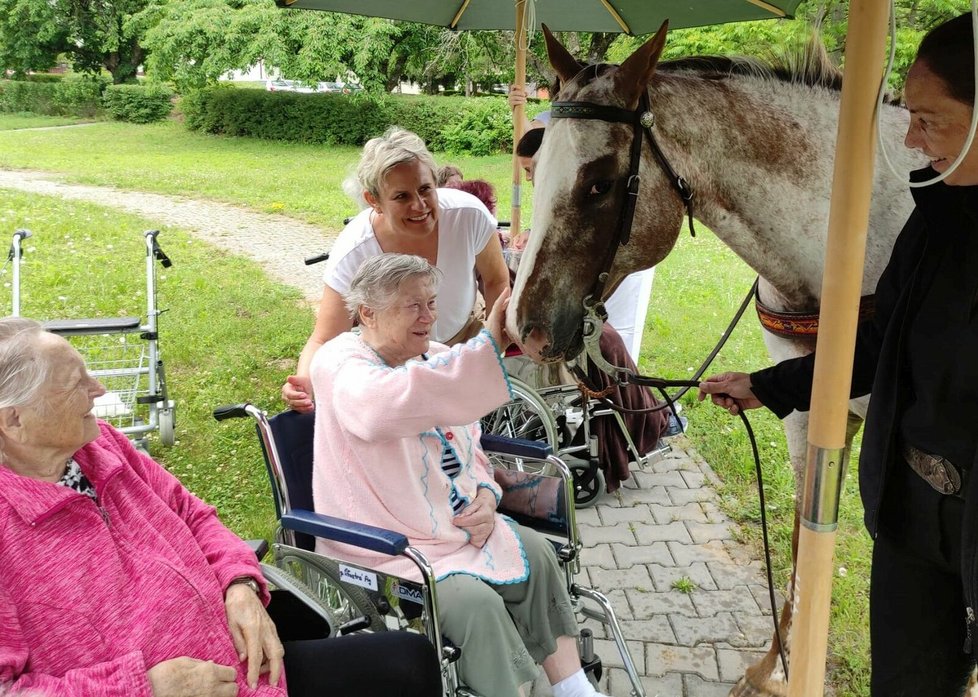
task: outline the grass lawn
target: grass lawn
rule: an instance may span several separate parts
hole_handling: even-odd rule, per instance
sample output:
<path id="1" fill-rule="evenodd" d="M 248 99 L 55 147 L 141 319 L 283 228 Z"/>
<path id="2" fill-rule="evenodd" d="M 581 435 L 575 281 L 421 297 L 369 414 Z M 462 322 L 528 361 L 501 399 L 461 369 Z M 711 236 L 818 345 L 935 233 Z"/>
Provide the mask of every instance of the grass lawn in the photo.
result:
<path id="1" fill-rule="evenodd" d="M 85 120 L 73 117 L 49 116 L 39 115 L 31 113 L 0 113 L 0 131 L 15 130 L 29 128 L 47 127 L 69 125 L 82 122 Z"/>
<path id="2" fill-rule="evenodd" d="M 253 425 L 240 419 L 218 423 L 210 415 L 214 406 L 246 400 L 274 408 L 279 387 L 305 342 L 313 317 L 299 292 L 268 281 L 256 264 L 202 244 L 180 230 L 163 229 L 158 242 L 174 262 L 172 267 L 158 272 L 160 320 L 160 346 L 172 399 L 177 401 L 175 448 L 165 448 L 152 438 L 151 452 L 197 494 L 218 508 L 224 521 L 242 537 L 268 537 L 273 530 L 274 512 Z M 42 319 L 127 315 L 145 316 L 145 249 L 141 232 L 154 226 L 148 220 L 91 205 L 0 189 L 0 229 L 7 234 L 22 226 L 35 232 L 25 243 L 21 312 L 25 316 Z M 0 303 L 10 308 L 9 268 L 4 267 Z"/>
<path id="3" fill-rule="evenodd" d="M 342 220 L 358 210 L 341 192 L 340 185 L 355 165 L 359 150 L 351 147 L 294 144 L 243 138 L 227 138 L 190 132 L 174 121 L 142 126 L 111 121 L 86 128 L 52 132 L 0 133 L 0 168 L 45 170 L 62 174 L 68 181 L 214 199 L 246 206 L 260 211 L 290 215 L 336 231 L 342 227 Z M 509 218 L 511 161 L 506 155 L 487 157 L 438 156 L 438 164 L 457 164 L 469 178 L 484 178 L 496 184 L 501 218 Z M 523 215 L 528 221 L 530 208 Z"/>
<path id="4" fill-rule="evenodd" d="M 299 306 L 299 294 L 266 281 L 255 265 L 210 249 L 177 230 L 165 230 L 159 240 L 175 262 L 160 283 L 161 306 L 171 309 L 161 320 L 164 356 L 173 395 L 178 402 L 176 449 L 154 451 L 190 488 L 215 505 L 234 530 L 245 537 L 269 533 L 272 515 L 260 459 L 250 423 L 214 423 L 209 412 L 217 404 L 248 399 L 275 410 L 279 385 L 292 366 L 310 326 L 311 312 Z M 149 126 L 104 122 L 84 129 L 23 133 L 0 133 L 0 167 L 56 171 L 72 181 L 215 199 L 301 218 L 335 230 L 354 209 L 338 188 L 359 155 L 354 148 L 297 145 L 194 134 L 173 121 Z M 49 317 L 93 312 L 139 314 L 141 304 L 123 289 L 142 288 L 141 231 L 153 223 L 95 207 L 32 196 L 13 195 L 0 191 L 0 231 L 29 226 L 36 235 L 23 286 L 53 289 L 48 300 L 25 295 L 23 313 Z M 682 235 L 673 254 L 657 268 L 643 351 L 642 372 L 669 377 L 688 377 L 716 342 L 753 280 L 753 273 L 702 226 L 696 239 Z M 862 526 L 854 464 L 842 500 L 833 600 L 830 651 L 831 683 L 837 695 L 868 695 L 868 590 L 870 541 Z M 687 394 L 685 401 L 692 443 L 722 478 L 722 505 L 742 526 L 744 540 L 760 554 L 759 512 L 753 462 L 741 422 Z M 790 540 L 794 490 L 782 430 L 774 416 L 762 410 L 749 413 L 761 450 L 777 582 L 783 588 L 790 572 Z M 758 323 L 749 312 L 709 372 L 760 367 L 768 363 Z M 506 155 L 470 159 L 436 153 L 437 162 L 458 164 L 469 178 L 483 177 L 496 184 L 501 218 L 508 218 L 511 163 Z M 41 268 L 69 250 L 79 259 L 76 268 L 97 270 L 110 264 L 103 254 L 113 244 L 112 274 L 130 274 L 110 292 L 89 276 L 62 273 L 40 278 Z M 524 202 L 524 218 L 529 221 L 530 209 Z M 87 289 L 99 287 L 98 300 Z"/>

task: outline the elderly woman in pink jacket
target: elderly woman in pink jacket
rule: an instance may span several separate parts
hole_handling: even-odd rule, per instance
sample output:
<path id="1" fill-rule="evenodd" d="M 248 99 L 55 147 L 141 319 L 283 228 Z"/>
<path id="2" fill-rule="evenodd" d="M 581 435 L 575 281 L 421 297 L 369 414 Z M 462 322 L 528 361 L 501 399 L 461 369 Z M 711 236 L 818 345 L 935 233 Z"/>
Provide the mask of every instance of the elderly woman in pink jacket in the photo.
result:
<path id="1" fill-rule="evenodd" d="M 495 303 L 480 334 L 451 348 L 430 341 L 430 329 L 437 315 L 436 294 L 439 271 L 421 257 L 386 253 L 363 261 L 343 299 L 351 317 L 359 319 L 361 333 L 343 333 L 322 346 L 311 362 L 312 385 L 317 400 L 313 484 L 316 511 L 402 532 L 429 559 L 435 571 L 443 634 L 462 650 L 459 669 L 464 682 L 478 693 L 494 697 L 519 697 L 523 684 L 535 678 L 541 662 L 557 697 L 592 697 L 597 694 L 582 672 L 576 646 L 577 622 L 552 545 L 541 536 L 496 513 L 500 493 L 480 444 L 479 417 L 510 399 L 508 381 L 500 359 L 507 289 Z M 318 551 L 385 572 L 419 580 L 418 572 L 407 559 L 389 557 L 319 539 Z"/>
<path id="2" fill-rule="evenodd" d="M 125 436 L 92 415 L 94 399 L 106 392 L 69 343 L 26 318 L 0 318 L 0 581 L 0 694 L 69 697 L 276 697 L 286 695 L 284 669 L 288 670 L 291 695 L 355 694 L 433 696 L 440 692 L 439 670 L 430 646 L 421 638 L 399 633 L 381 637 L 326 639 L 281 643 L 265 606 L 270 596 L 253 551 L 218 521 L 215 510 L 190 494 L 173 476 L 147 456 L 136 451 Z M 388 656 L 397 656 L 396 665 L 386 665 Z"/>

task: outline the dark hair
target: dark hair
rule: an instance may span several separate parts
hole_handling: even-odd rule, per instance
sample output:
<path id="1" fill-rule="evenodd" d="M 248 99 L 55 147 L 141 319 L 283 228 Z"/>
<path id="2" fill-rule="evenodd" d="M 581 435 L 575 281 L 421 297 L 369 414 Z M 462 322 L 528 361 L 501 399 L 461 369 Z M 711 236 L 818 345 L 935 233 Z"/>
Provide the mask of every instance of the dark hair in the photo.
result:
<path id="1" fill-rule="evenodd" d="M 974 40 L 971 14 L 967 13 L 943 23 L 931 30 L 923 39 L 918 50 L 916 61 L 924 63 L 930 70 L 945 82 L 952 97 L 969 105 L 973 105 L 975 96 L 974 63 Z"/>
<path id="2" fill-rule="evenodd" d="M 526 132 L 521 138 L 517 145 L 516 152 L 519 157 L 533 157 L 540 148 L 544 136 L 545 128 L 534 128 Z"/>
<path id="3" fill-rule="evenodd" d="M 453 187 L 471 194 L 480 200 L 484 204 L 491 214 L 495 215 L 496 211 L 496 199 L 494 187 L 488 182 L 484 180 L 477 179 L 475 180 L 465 180 Z"/>

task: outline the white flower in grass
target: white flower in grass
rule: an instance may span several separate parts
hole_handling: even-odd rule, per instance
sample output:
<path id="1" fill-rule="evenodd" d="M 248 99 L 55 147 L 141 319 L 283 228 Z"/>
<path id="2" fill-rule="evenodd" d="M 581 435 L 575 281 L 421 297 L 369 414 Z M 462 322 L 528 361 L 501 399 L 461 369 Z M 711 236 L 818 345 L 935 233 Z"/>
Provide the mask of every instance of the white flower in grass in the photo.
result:
<path id="1" fill-rule="evenodd" d="M 838 575 L 841 577 L 846 577 L 847 575 L 847 568 L 843 566 L 840 566 L 838 570 Z"/>

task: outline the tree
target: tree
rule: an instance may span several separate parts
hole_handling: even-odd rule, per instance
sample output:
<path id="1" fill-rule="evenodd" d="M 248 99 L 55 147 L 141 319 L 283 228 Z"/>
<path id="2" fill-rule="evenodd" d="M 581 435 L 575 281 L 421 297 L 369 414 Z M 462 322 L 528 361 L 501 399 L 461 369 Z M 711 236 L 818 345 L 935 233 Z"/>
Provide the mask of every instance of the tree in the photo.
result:
<path id="1" fill-rule="evenodd" d="M 132 23 L 133 16 L 145 7 L 147 0 L 0 0 L 0 59 L 5 67 L 20 73 L 51 68 L 60 53 L 66 55 L 76 70 L 95 74 L 104 69 L 111 74 L 114 82 L 119 83 L 134 80 L 137 69 L 145 57 L 137 26 Z"/>

